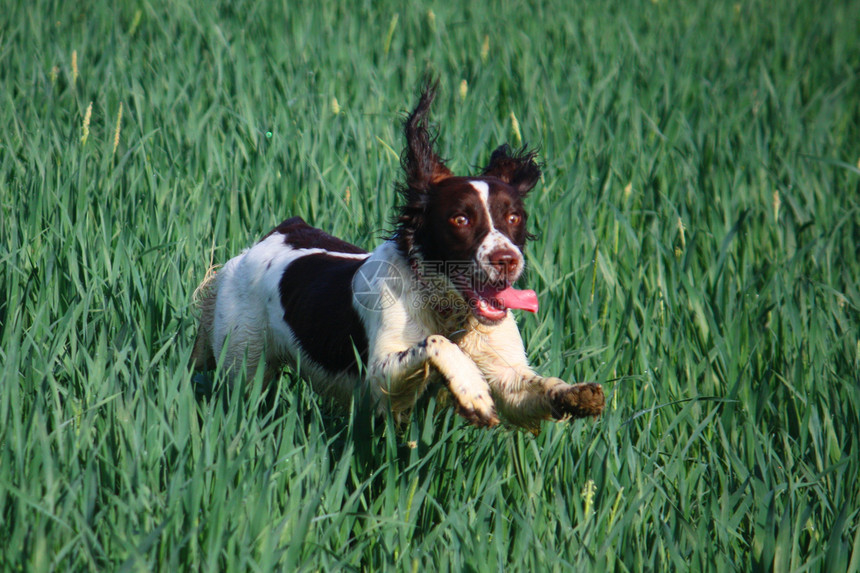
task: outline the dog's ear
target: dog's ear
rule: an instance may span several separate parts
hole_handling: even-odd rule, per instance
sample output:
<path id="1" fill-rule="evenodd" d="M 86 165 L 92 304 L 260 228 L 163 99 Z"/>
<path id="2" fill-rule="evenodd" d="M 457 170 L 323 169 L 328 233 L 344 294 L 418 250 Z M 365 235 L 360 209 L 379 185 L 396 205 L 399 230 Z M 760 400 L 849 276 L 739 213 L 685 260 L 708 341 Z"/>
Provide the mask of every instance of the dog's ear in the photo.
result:
<path id="1" fill-rule="evenodd" d="M 534 187 L 541 176 L 541 169 L 535 160 L 536 152 L 529 150 L 525 147 L 514 153 L 506 143 L 496 149 L 492 154 L 487 167 L 483 170 L 482 174 L 496 177 L 511 185 L 521 196 L 527 194 Z"/>
<path id="2" fill-rule="evenodd" d="M 404 122 L 404 128 L 406 139 L 406 147 L 401 157 L 401 163 L 406 175 L 406 187 L 418 190 L 425 190 L 431 185 L 453 175 L 433 149 L 435 138 L 427 126 L 426 116 L 435 97 L 438 86 L 438 80 L 432 80 L 428 78 L 424 84 L 418 104 Z"/>

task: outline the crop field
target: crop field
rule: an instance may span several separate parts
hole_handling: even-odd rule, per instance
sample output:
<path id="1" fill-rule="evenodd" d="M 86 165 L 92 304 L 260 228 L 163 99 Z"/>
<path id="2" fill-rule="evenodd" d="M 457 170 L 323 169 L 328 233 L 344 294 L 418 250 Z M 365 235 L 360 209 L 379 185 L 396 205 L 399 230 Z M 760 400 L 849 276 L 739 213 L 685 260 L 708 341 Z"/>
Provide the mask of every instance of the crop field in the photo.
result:
<path id="1" fill-rule="evenodd" d="M 359 571 L 860 571 L 860 2 L 615 0 L 596 2 L 494 0 L 488 3 L 221 1 L 12 2 L 0 17 L 0 571 Z M 292 215 L 370 250 L 391 230 L 404 117 L 427 73 L 442 82 L 433 113 L 440 152 L 457 174 L 473 173 L 504 142 L 538 148 L 544 176 L 527 200 L 531 233 L 522 287 L 537 290 L 541 311 L 517 316 L 531 360 L 539 372 L 604 385 L 608 406 L 600 419 L 546 424 L 538 435 L 510 428 L 475 429 L 432 396 L 401 428 L 388 419 L 332 410 L 296 372 L 286 370 L 269 401 L 260 383 L 205 397 L 188 364 L 197 325 L 193 293 L 211 266 L 223 263 Z"/>

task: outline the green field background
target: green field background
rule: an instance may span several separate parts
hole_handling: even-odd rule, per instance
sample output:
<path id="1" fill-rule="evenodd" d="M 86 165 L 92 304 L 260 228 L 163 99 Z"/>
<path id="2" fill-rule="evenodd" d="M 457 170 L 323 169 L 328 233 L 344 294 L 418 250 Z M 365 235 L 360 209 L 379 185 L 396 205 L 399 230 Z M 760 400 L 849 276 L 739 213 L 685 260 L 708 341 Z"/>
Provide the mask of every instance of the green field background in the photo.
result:
<path id="1" fill-rule="evenodd" d="M 859 571 L 860 548 L 860 2 L 659 1 L 434 3 L 237 1 L 13 2 L 0 15 L 0 569 L 8 571 L 270 571 L 274 570 L 657 571 Z M 404 426 L 330 411 L 293 372 L 279 380 L 275 409 L 266 409 L 259 383 L 228 398 L 198 399 L 188 363 L 196 326 L 192 294 L 211 264 L 221 264 L 293 214 L 370 250 L 390 231 L 402 143 L 400 124 L 428 72 L 442 81 L 434 112 L 440 153 L 457 174 L 475 173 L 500 143 L 535 145 L 544 164 L 544 176 L 530 197 L 526 285 L 539 293 L 541 312 L 517 317 L 532 361 L 541 373 L 603 383 L 608 405 L 601 419 L 546 425 L 538 436 L 508 428 L 475 430 L 432 399 Z"/>

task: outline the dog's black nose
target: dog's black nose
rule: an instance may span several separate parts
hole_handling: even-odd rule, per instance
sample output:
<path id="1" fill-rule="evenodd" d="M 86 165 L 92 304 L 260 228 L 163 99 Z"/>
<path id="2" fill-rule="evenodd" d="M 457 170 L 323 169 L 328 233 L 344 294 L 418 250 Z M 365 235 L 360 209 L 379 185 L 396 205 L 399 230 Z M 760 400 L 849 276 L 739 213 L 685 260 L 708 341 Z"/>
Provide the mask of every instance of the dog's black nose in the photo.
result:
<path id="1" fill-rule="evenodd" d="M 516 272 L 520 262 L 520 258 L 518 254 L 512 250 L 508 249 L 504 250 L 501 250 L 491 253 L 489 259 L 491 264 L 505 274 L 512 274 Z"/>

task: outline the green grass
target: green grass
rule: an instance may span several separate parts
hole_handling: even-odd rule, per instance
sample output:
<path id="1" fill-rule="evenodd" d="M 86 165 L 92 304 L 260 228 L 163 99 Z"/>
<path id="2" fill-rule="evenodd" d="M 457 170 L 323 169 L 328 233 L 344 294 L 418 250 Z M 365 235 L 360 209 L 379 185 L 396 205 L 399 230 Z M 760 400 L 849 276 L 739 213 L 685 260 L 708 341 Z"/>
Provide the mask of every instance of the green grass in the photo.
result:
<path id="1" fill-rule="evenodd" d="M 404 9 L 398 3 L 176 2 L 12 4 L 0 16 L 0 568 L 4 570 L 385 570 L 696 570 L 859 571 L 860 567 L 860 83 L 859 2 L 544 2 L 499 1 L 485 7 L 437 3 Z M 545 162 L 544 179 L 532 195 L 527 283 L 539 293 L 542 311 L 519 321 L 531 358 L 541 372 L 604 383 L 609 405 L 601 420 L 546 426 L 542 434 L 472 429 L 449 411 L 419 411 L 402 434 L 386 422 L 328 413 L 302 380 L 286 374 L 280 381 L 277 410 L 262 409 L 259 386 L 224 401 L 197 401 L 187 365 L 196 325 L 191 295 L 211 261 L 223 262 L 292 214 L 370 249 L 389 226 L 398 176 L 399 123 L 427 69 L 443 81 L 434 112 L 441 151 L 458 174 L 477 168 L 502 141 L 517 143 L 511 115 Z M 92 110 L 86 142 L 81 128 L 90 101 Z M 113 140 L 122 105 L 118 147 Z"/>

